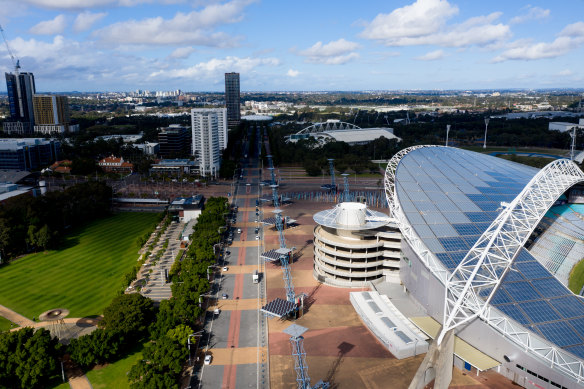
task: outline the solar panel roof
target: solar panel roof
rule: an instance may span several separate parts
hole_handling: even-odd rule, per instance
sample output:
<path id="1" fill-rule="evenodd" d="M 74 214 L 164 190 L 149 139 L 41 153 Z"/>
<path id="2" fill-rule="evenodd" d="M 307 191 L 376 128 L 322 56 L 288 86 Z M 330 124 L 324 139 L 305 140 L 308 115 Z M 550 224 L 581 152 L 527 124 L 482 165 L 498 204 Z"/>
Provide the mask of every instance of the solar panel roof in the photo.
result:
<path id="1" fill-rule="evenodd" d="M 449 271 L 453 271 L 476 241 L 494 220 L 502 209 L 501 202 L 511 202 L 539 170 L 502 159 L 455 148 L 429 147 L 415 150 L 403 157 L 396 170 L 396 192 L 406 218 L 420 238 Z M 491 301 L 492 305 L 530 330 L 584 359 L 584 303 L 554 277 L 525 249 L 521 249 L 508 273 Z M 483 295 L 488 296 L 488 289 Z"/>

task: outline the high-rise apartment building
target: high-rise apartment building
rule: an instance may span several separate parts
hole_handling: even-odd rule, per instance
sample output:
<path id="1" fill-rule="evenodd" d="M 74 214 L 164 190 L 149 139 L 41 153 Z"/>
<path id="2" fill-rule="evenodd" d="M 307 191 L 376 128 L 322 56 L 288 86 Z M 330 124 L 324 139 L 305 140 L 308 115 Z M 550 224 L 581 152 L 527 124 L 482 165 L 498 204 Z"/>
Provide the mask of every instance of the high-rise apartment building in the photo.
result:
<path id="1" fill-rule="evenodd" d="M 208 175 L 217 176 L 221 163 L 221 153 L 227 146 L 227 126 L 228 110 L 225 108 L 201 108 L 191 110 L 192 132 L 192 151 L 199 165 L 200 175 Z"/>
<path id="2" fill-rule="evenodd" d="M 240 108 L 240 82 L 239 73 L 225 73 L 225 99 L 227 111 L 227 118 L 229 127 L 233 127 L 239 125 L 241 119 Z"/>
<path id="3" fill-rule="evenodd" d="M 78 125 L 70 125 L 70 114 L 67 96 L 47 95 L 34 95 L 33 100 L 35 124 L 34 127 L 35 132 L 41 134 L 62 134 L 72 132 L 78 131 Z"/>
<path id="4" fill-rule="evenodd" d="M 32 133 L 34 122 L 33 97 L 36 90 L 35 85 L 34 74 L 25 72 L 20 73 L 17 66 L 15 73 L 5 73 L 10 114 L 10 118 L 3 125 L 4 132 L 9 133 L 27 134 Z"/>

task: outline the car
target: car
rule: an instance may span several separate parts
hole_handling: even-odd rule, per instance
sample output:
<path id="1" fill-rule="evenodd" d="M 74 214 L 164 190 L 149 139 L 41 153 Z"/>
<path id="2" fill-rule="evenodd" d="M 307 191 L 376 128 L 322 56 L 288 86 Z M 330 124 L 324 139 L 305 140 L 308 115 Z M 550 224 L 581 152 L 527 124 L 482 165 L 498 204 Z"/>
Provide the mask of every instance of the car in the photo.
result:
<path id="1" fill-rule="evenodd" d="M 259 230 L 259 228 L 255 228 L 255 234 L 258 234 Z"/>
<path id="2" fill-rule="evenodd" d="M 219 315 L 221 311 L 219 308 L 215 308 L 214 311 L 214 315 Z"/>
<path id="3" fill-rule="evenodd" d="M 222 295 L 222 299 L 228 299 L 228 294 L 224 293 Z"/>
<path id="4" fill-rule="evenodd" d="M 224 253 L 226 253 L 226 255 L 230 255 L 232 253 L 228 250 Z"/>
<path id="5" fill-rule="evenodd" d="M 223 271 L 226 271 L 224 272 L 228 271 L 228 267 L 226 266 L 224 266 L 223 269 Z"/>
<path id="6" fill-rule="evenodd" d="M 243 233 L 242 232 L 241 228 L 238 228 L 237 232 L 239 233 Z"/>
<path id="7" fill-rule="evenodd" d="M 255 239 L 258 240 L 260 239 L 259 235 L 256 235 Z"/>
<path id="8" fill-rule="evenodd" d="M 212 356 L 211 354 L 207 354 L 206 356 L 205 354 L 204 363 L 206 365 L 210 365 L 212 360 Z"/>

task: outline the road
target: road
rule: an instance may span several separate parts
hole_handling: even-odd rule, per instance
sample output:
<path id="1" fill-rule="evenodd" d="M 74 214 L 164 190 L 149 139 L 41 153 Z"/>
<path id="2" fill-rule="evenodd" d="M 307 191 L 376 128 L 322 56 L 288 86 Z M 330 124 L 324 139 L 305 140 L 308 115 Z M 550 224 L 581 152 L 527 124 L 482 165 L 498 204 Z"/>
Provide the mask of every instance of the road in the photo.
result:
<path id="1" fill-rule="evenodd" d="M 190 387 L 231 389 L 236 388 L 269 388 L 267 320 L 258 310 L 265 304 L 265 268 L 259 257 L 263 249 L 262 228 L 255 220 L 262 218 L 261 204 L 256 214 L 256 201 L 260 194 L 257 148 L 251 147 L 250 159 L 243 161 L 243 174 L 237 179 L 235 192 L 231 202 L 239 208 L 232 230 L 234 236 L 232 245 L 226 246 L 220 272 L 216 277 L 212 289 L 213 297 L 210 301 L 205 320 L 205 332 L 201 342 L 203 351 L 213 356 L 211 364 L 196 366 Z M 251 278 L 255 269 L 260 273 L 260 282 L 255 284 Z M 218 316 L 212 312 L 215 308 L 222 310 Z M 256 240 L 256 227 L 260 238 Z M 222 298 L 223 293 L 227 295 L 227 299 Z M 241 233 L 237 232 L 240 227 Z"/>

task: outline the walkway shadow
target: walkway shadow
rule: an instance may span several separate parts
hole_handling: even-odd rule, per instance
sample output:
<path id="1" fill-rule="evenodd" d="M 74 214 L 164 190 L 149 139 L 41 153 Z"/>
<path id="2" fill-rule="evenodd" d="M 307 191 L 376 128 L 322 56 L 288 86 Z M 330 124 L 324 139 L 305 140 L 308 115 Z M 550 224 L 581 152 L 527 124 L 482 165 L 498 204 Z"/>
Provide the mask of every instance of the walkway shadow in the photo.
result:
<path id="1" fill-rule="evenodd" d="M 86 328 L 90 327 L 95 326 L 103 319 L 103 317 L 98 315 L 90 315 L 92 316 L 88 316 L 78 319 L 75 324 L 75 325 L 82 328 Z"/>
<path id="2" fill-rule="evenodd" d="M 324 381 L 329 383 L 331 389 L 337 388 L 338 384 L 334 380 L 339 367 L 341 364 L 345 355 L 351 351 L 355 346 L 352 344 L 345 342 L 341 342 L 337 347 L 339 350 L 337 354 L 337 357 L 331 366 Z"/>

